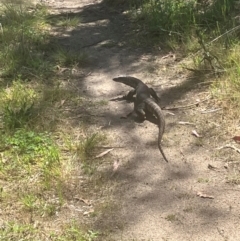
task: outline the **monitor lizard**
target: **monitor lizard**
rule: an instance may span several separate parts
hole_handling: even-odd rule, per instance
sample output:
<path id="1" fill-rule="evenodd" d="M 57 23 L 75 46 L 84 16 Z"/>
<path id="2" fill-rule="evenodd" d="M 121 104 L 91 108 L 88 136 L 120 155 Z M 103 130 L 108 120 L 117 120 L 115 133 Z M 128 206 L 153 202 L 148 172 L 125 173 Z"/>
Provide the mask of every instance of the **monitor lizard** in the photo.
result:
<path id="1" fill-rule="evenodd" d="M 165 129 L 165 119 L 162 111 L 160 107 L 157 102 L 159 102 L 159 98 L 156 93 L 152 88 L 150 88 L 144 83 L 140 80 L 134 77 L 128 76 L 122 76 L 114 78 L 113 77 L 113 81 L 123 83 L 133 88 L 125 97 L 125 99 L 132 99 L 135 94 L 136 96 L 134 102 L 134 110 L 138 116 L 144 119 L 146 118 L 146 112 L 148 111 L 154 115 L 155 115 L 158 121 L 159 132 L 158 137 L 158 147 L 165 161 L 168 162 L 168 160 L 165 155 L 162 149 L 161 144 L 162 137 Z M 152 96 L 153 98 L 150 97 Z"/>

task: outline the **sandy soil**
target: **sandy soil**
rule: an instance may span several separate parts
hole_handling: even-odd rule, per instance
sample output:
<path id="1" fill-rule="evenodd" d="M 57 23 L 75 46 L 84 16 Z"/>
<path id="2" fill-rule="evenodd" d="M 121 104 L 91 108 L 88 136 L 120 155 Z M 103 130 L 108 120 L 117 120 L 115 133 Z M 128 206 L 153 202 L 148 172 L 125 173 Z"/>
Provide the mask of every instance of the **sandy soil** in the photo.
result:
<path id="1" fill-rule="evenodd" d="M 180 67 L 181 61 L 176 59 L 163 48 L 142 48 L 137 46 L 138 33 L 131 32 L 129 20 L 124 12 L 124 6 L 120 5 L 116 8 L 108 6 L 101 1 L 85 0 L 49 0 L 44 2 L 52 8 L 53 14 L 79 16 L 81 23 L 77 28 L 59 32 L 55 29 L 59 43 L 73 51 L 85 52 L 90 56 L 91 64 L 85 70 L 88 74 L 80 81 L 85 94 L 95 100 L 108 100 L 108 104 L 99 107 L 96 122 L 113 140 L 112 146 L 120 146 L 125 148 L 115 148 L 110 154 L 112 161 L 119 160 L 120 164 L 118 170 L 108 177 L 116 184 L 110 194 L 115 205 L 95 217 L 92 225 L 103 234 L 98 239 L 105 240 L 132 240 L 143 241 L 176 240 L 180 241 L 193 240 L 199 241 L 222 240 L 236 241 L 240 239 L 240 187 L 226 181 L 235 182 L 234 175 L 238 173 L 238 154 L 230 149 L 215 150 L 229 142 L 233 132 L 222 128 L 226 121 L 221 110 L 214 112 L 202 113 L 215 108 L 211 99 L 203 101 L 210 96 L 201 79 L 191 77 Z M 164 111 L 166 119 L 166 129 L 163 140 L 162 145 L 170 163 L 165 163 L 157 147 L 157 126 L 148 121 L 137 123 L 132 118 L 120 119 L 133 109 L 133 104 L 122 101 L 109 101 L 114 97 L 125 94 L 130 88 L 122 84 L 112 82 L 112 78 L 124 74 L 134 76 L 141 79 L 156 90 L 161 97 L 161 106 L 184 106 L 200 101 L 199 105 L 193 108 Z M 193 130 L 200 134 L 200 138 L 191 134 Z M 178 122 L 189 122 L 184 124 Z"/>

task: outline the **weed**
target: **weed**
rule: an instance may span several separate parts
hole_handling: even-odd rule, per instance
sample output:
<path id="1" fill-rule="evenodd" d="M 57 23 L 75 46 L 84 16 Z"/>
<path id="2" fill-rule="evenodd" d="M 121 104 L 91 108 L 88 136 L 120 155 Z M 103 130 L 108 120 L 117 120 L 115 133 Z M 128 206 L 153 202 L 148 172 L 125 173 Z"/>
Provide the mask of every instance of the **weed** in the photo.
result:
<path id="1" fill-rule="evenodd" d="M 77 53 L 75 52 L 69 51 L 62 49 L 57 49 L 59 50 L 55 53 L 54 58 L 57 64 L 61 65 L 59 66 L 72 67 L 76 65 L 85 65 L 88 61 L 88 55 L 85 53 L 80 53 L 82 52 Z"/>
<path id="2" fill-rule="evenodd" d="M 23 204 L 25 209 L 29 211 L 33 211 L 35 207 L 35 203 L 37 199 L 33 194 L 27 194 L 29 195 L 25 195 L 21 200 L 21 201 Z"/>
<path id="3" fill-rule="evenodd" d="M 68 27 L 77 27 L 80 22 L 80 21 L 79 17 L 73 17 L 65 16 L 67 17 L 60 18 L 58 23 L 56 24 L 59 26 L 70 28 Z"/>
<path id="4" fill-rule="evenodd" d="M 95 150 L 97 145 L 104 142 L 106 139 L 107 138 L 103 135 L 99 133 L 94 133 L 90 135 L 85 139 L 80 141 L 80 143 L 76 146 L 76 150 L 77 154 L 80 158 L 82 164 L 83 170 L 84 168 L 85 173 L 92 174 L 93 174 L 96 167 L 96 162 L 93 162 L 93 158 L 95 154 L 96 156 L 96 152 Z"/>
<path id="5" fill-rule="evenodd" d="M 37 240 L 36 238 L 36 234 L 37 230 L 32 225 L 22 224 L 15 222 L 8 222 L 4 224 L 0 230 L 0 237 L 2 241 L 15 240 L 23 240 L 28 241 Z"/>
<path id="6" fill-rule="evenodd" d="M 95 147 L 106 138 L 102 135 L 98 133 L 93 133 L 84 140 L 81 141 L 77 147 L 77 151 L 80 156 L 82 156 L 82 154 L 85 158 L 89 157 L 92 157 L 94 154 Z"/>
<path id="7" fill-rule="evenodd" d="M 64 66 L 69 67 L 82 66 L 88 62 L 88 57 L 85 53 L 66 51 L 54 43 L 49 33 L 50 24 L 48 20 L 48 13 L 45 7 L 40 5 L 30 8 L 22 3 L 26 1 L 7 1 L 5 5 L 0 6 L 0 75 L 1 80 L 0 91 L 0 117 L 2 121 L 0 135 L 0 149 L 1 153 L 0 164 L 0 177 L 2 184 L 0 188 L 0 202 L 3 208 L 7 210 L 11 209 L 11 216 L 5 210 L 2 215 L 5 222 L 1 222 L 0 235 L 0 240 L 60 240 L 69 240 L 90 241 L 95 240 L 98 234 L 92 231 L 83 231 L 80 226 L 75 223 L 66 224 L 66 226 L 50 235 L 48 231 L 45 232 L 45 221 L 49 221 L 49 217 L 54 220 L 54 216 L 69 197 L 69 192 L 73 183 L 69 183 L 69 177 L 76 165 L 70 169 L 65 169 L 66 163 L 62 162 L 63 156 L 67 161 L 72 158 L 69 153 L 65 154 L 65 150 L 60 151 L 52 137 L 59 136 L 56 132 L 52 135 L 52 123 L 60 120 L 64 124 L 57 126 L 65 136 L 68 132 L 67 128 L 71 126 L 70 119 L 66 119 L 61 107 L 69 100 L 68 104 L 76 106 L 82 101 L 81 97 L 70 91 L 65 81 L 54 81 L 60 76 L 54 76 L 56 67 Z M 104 140 L 103 134 L 95 133 L 86 135 L 76 144 L 74 139 L 69 138 L 71 149 L 83 165 L 83 169 L 93 173 L 98 163 L 94 160 L 96 146 Z M 76 27 L 79 23 L 79 18 L 69 16 L 60 19 L 58 27 Z M 102 100 L 90 108 L 105 105 L 106 101 Z M 81 133 L 88 129 L 81 126 L 77 131 Z M 26 225 L 26 220 L 30 215 L 32 224 Z M 56 141 L 60 146 L 63 140 L 59 137 Z M 73 106 L 68 106 L 68 110 Z"/>
<path id="8" fill-rule="evenodd" d="M 186 207 L 188 208 L 184 208 L 183 211 L 187 213 L 189 213 L 193 212 L 193 207 Z"/>
<path id="9" fill-rule="evenodd" d="M 42 201 L 38 207 L 38 211 L 37 209 L 38 213 L 42 216 L 41 217 L 49 216 L 48 217 L 55 215 L 58 207 L 60 205 L 53 203 L 49 203 L 45 201 Z"/>
<path id="10" fill-rule="evenodd" d="M 96 101 L 96 106 L 105 106 L 109 103 L 108 102 L 107 100 L 101 100 L 97 102 Z"/>
<path id="11" fill-rule="evenodd" d="M 15 240 L 34 241 L 41 240 L 45 240 L 49 238 L 49 240 L 58 241 L 66 241 L 70 240 L 85 241 L 93 241 L 98 237 L 98 233 L 90 230 L 86 232 L 82 231 L 80 227 L 74 221 L 67 226 L 66 226 L 62 232 L 62 234 L 52 233 L 44 235 L 41 232 L 38 228 L 30 224 L 23 224 L 15 222 L 7 222 L 3 224 L 0 230 L 0 235 L 1 241 Z"/>
<path id="12" fill-rule="evenodd" d="M 3 76 L 16 78 L 15 77 L 21 73 L 24 79 L 34 78 L 41 79 L 49 76 L 52 71 L 52 67 L 50 62 L 46 60 L 43 50 L 49 47 L 49 39 L 46 31 L 48 27 L 45 21 L 46 12 L 44 8 L 36 8 L 33 13 L 29 12 L 23 4 L 5 4 L 3 8 L 0 10 L 1 14 L 0 21 L 3 27 L 3 33 L 0 37 L 0 46 L 2 50 L 0 54 L 0 67 Z"/>
<path id="13" fill-rule="evenodd" d="M 60 241 L 70 240 L 87 241 L 91 241 L 95 240 L 98 236 L 98 233 L 90 230 L 86 233 L 84 233 L 81 229 L 76 223 L 75 221 L 72 221 L 72 223 L 66 227 L 64 234 L 57 238 L 53 240 Z"/>
<path id="14" fill-rule="evenodd" d="M 209 179 L 207 178 L 198 178 L 197 182 L 200 183 L 209 183 Z"/>
<path id="15" fill-rule="evenodd" d="M 36 92 L 30 88 L 26 88 L 26 85 L 22 82 L 18 80 L 13 82 L 13 85 L 4 91 L 3 92 L 1 96 L 1 108 L 3 113 L 3 117 L 4 127 L 7 129 L 12 130 L 16 128 L 20 128 L 25 126 L 33 117 L 33 109 L 37 96 Z"/>
<path id="16" fill-rule="evenodd" d="M 51 177 L 57 174 L 56 170 L 56 165 L 59 159 L 59 155 L 58 151 L 48 134 L 44 133 L 36 133 L 31 131 L 27 131 L 23 129 L 20 129 L 10 136 L 5 136 L 5 145 L 9 148 L 4 152 L 8 159 L 7 165 L 0 166 L 0 170 L 2 169 L 8 172 L 9 174 L 12 173 L 14 178 L 20 178 L 22 173 L 26 172 L 30 173 L 33 171 L 40 171 L 42 178 L 45 182 Z"/>
<path id="17" fill-rule="evenodd" d="M 166 220 L 170 222 L 178 221 L 178 219 L 176 215 L 174 214 L 170 214 L 164 218 L 166 219 Z"/>

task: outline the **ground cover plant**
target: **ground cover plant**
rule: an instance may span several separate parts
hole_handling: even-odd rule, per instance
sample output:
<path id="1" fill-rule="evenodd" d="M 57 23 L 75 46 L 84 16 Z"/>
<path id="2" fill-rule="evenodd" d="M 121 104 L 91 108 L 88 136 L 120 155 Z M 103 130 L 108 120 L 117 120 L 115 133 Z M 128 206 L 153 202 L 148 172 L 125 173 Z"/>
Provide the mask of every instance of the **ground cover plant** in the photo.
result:
<path id="1" fill-rule="evenodd" d="M 1 25 L 0 40 L 0 94 L 1 104 L 0 108 L 1 128 L 0 145 L 1 149 L 0 174 L 0 196 L 1 207 L 6 210 L 1 216 L 0 240 L 77 240 L 86 241 L 94 240 L 98 234 L 76 223 L 74 218 L 61 222 L 62 230 L 54 231 L 45 230 L 44 226 L 48 225 L 52 218 L 62 209 L 68 198 L 67 191 L 72 180 L 73 169 L 76 164 L 82 166 L 88 176 L 92 175 L 98 162 L 92 162 L 96 146 L 105 140 L 100 132 L 89 131 L 87 126 L 77 129 L 82 134 L 75 139 L 70 129 L 65 129 L 61 124 L 67 119 L 61 108 L 63 103 L 77 107 L 85 102 L 86 106 L 88 101 L 81 97 L 70 88 L 66 87 L 57 79 L 59 69 L 68 68 L 70 73 L 71 68 L 84 64 L 87 59 L 86 53 L 70 53 L 55 43 L 49 32 L 51 27 L 50 14 L 44 5 L 33 5 L 28 2 L 18 1 L 20 2 L 5 2 L 0 5 L 0 21 Z M 78 18 L 59 19 L 55 24 L 67 28 L 78 24 Z"/>
<path id="2" fill-rule="evenodd" d="M 191 71 L 198 70 L 207 74 L 209 80 L 209 74 L 217 77 L 212 86 L 212 90 L 215 97 L 221 101 L 233 104 L 233 109 L 235 109 L 239 102 L 239 79 L 238 74 L 239 70 L 238 59 L 239 35 L 238 6 L 237 2 L 224 0 L 204 1 L 198 1 L 194 0 L 188 1 L 181 0 L 177 1 L 170 0 L 170 1 L 159 0 L 147 1 L 136 2 L 132 1 L 130 15 L 139 27 L 139 35 L 142 36 L 142 42 L 146 44 L 150 44 L 156 47 L 164 45 L 175 51 L 179 51 L 184 55 L 192 59 L 192 66 Z"/>
<path id="3" fill-rule="evenodd" d="M 94 117 L 92 111 L 106 105 L 106 101 L 95 101 L 84 95 L 84 91 L 78 87 L 79 79 L 73 73 L 92 62 L 85 51 L 76 51 L 63 47 L 51 34 L 56 27 L 66 30 L 77 28 L 82 19 L 76 14 L 52 15 L 47 6 L 39 4 L 33 5 L 28 2 L 14 1 L 0 4 L 0 163 L 0 201 L 3 212 L 0 221 L 0 240 L 69 240 L 90 241 L 100 237 L 100 233 L 85 222 L 84 216 L 96 217 L 98 213 L 94 211 L 88 198 L 97 194 L 101 189 L 101 205 L 115 213 L 116 207 L 102 201 L 104 194 L 104 176 L 101 172 L 102 159 L 108 138 L 99 127 L 92 124 Z M 230 119 L 238 117 L 240 84 L 239 79 L 239 29 L 237 6 L 235 1 L 219 0 L 214 1 L 172 0 L 116 1 L 102 1 L 110 5 L 113 13 L 122 5 L 128 6 L 128 19 L 135 30 L 134 42 L 135 46 L 149 46 L 154 50 L 164 47 L 171 51 L 180 53 L 181 59 L 186 58 L 187 64 L 183 62 L 182 67 L 195 77 L 204 75 L 214 102 L 224 108 Z M 239 173 L 228 177 L 230 183 L 239 184 Z M 171 213 L 165 217 L 168 222 L 178 222 L 177 215 Z M 115 47 L 116 40 L 102 46 L 107 50 Z M 198 183 L 209 183 L 209 178 L 198 178 Z M 120 162 L 117 158 L 114 162 L 114 171 L 117 170 Z M 198 139 L 195 144 L 199 146 L 203 146 L 203 139 Z M 80 215 L 72 215 L 72 209 Z M 183 88 L 192 88 L 183 84 Z M 99 206 L 99 213 L 103 212 Z M 110 120 L 107 126 L 111 127 Z"/>

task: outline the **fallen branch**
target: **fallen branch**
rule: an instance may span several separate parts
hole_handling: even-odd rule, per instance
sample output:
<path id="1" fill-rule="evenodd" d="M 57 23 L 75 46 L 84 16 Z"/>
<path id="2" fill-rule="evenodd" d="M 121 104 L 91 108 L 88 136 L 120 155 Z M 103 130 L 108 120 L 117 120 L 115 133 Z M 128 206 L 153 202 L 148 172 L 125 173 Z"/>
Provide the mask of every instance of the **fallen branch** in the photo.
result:
<path id="1" fill-rule="evenodd" d="M 203 114 L 206 114 L 216 112 L 220 110 L 222 110 L 222 108 L 218 108 L 216 109 L 208 110 L 200 112 Z"/>
<path id="2" fill-rule="evenodd" d="M 109 149 L 103 152 L 96 156 L 95 157 L 95 158 L 99 158 L 104 156 L 114 149 L 115 148 L 110 148 L 112 149 Z"/>
<path id="3" fill-rule="evenodd" d="M 198 192 L 197 195 L 198 196 L 202 198 L 214 199 L 214 196 L 208 195 L 204 193 L 200 192 Z"/>
<path id="4" fill-rule="evenodd" d="M 181 121 L 179 121 L 178 124 L 183 125 L 194 125 L 195 127 L 195 124 L 193 123 Z"/>
<path id="5" fill-rule="evenodd" d="M 201 103 L 210 99 L 210 97 L 206 97 L 208 98 L 204 99 L 201 101 L 196 102 L 196 103 L 183 106 L 169 107 L 164 107 L 161 109 L 166 110 L 171 110 L 184 109 L 193 107 L 199 104 L 200 103 Z"/>
<path id="6" fill-rule="evenodd" d="M 220 150 L 225 148 L 229 148 L 233 149 L 239 153 L 240 153 L 240 149 L 239 149 L 234 146 L 230 144 L 226 144 L 225 146 L 219 147 L 215 149 Z"/>

